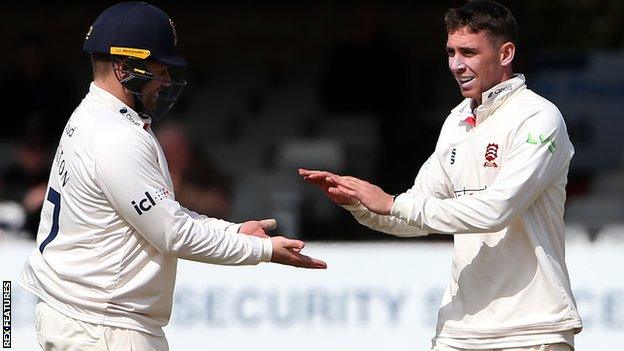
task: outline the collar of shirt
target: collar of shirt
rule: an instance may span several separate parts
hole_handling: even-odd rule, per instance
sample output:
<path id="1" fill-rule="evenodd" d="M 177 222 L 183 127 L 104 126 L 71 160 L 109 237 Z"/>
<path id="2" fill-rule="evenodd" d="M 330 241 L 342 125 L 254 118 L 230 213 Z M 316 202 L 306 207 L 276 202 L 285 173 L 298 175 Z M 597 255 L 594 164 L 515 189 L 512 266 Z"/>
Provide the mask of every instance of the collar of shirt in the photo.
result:
<path id="1" fill-rule="evenodd" d="M 482 122 L 495 111 L 512 95 L 520 88 L 525 86 L 525 78 L 523 74 L 515 74 L 512 78 L 498 84 L 482 94 L 482 104 L 478 106 L 473 110 L 473 104 L 475 104 L 475 100 L 467 98 L 455 108 L 451 112 L 460 116 L 460 123 L 474 127 Z"/>
<path id="2" fill-rule="evenodd" d="M 118 114 L 129 121 L 132 124 L 147 131 L 151 123 L 151 118 L 147 117 L 143 117 L 116 97 L 107 91 L 99 87 L 93 82 L 91 82 L 88 95 L 95 100 L 110 108 L 113 112 Z"/>

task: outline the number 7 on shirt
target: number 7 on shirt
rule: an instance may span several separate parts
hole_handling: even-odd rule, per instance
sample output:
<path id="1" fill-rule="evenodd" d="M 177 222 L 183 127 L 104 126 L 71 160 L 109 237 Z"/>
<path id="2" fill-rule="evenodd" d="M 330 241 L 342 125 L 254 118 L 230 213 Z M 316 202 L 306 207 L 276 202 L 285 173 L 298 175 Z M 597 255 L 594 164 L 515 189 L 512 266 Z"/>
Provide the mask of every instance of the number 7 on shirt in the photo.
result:
<path id="1" fill-rule="evenodd" d="M 47 201 L 50 201 L 54 206 L 52 220 L 52 224 L 50 232 L 47 238 L 43 241 L 39 247 L 39 252 L 43 253 L 44 248 L 57 236 L 59 228 L 59 217 L 61 206 L 61 194 L 54 189 L 50 187 L 48 192 Z"/>

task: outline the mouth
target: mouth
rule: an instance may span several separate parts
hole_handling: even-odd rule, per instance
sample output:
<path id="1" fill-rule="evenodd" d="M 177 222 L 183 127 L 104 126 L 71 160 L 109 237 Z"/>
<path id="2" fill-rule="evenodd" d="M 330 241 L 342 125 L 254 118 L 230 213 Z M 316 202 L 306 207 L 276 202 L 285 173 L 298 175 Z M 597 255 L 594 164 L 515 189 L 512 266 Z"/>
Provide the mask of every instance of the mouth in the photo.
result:
<path id="1" fill-rule="evenodd" d="M 457 77 L 457 79 L 460 85 L 463 85 L 468 83 L 472 81 L 475 77 L 473 76 L 471 77 Z"/>

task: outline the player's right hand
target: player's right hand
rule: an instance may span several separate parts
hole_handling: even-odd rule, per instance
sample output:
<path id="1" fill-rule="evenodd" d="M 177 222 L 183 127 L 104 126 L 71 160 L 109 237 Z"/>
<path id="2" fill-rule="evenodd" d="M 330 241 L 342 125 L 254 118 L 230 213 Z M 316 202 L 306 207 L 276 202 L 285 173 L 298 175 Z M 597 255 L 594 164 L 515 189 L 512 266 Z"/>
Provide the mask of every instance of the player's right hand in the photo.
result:
<path id="1" fill-rule="evenodd" d="M 288 238 L 280 236 L 270 237 L 273 245 L 273 253 L 271 258 L 271 262 L 303 268 L 320 269 L 327 269 L 327 264 L 323 261 L 301 254 L 300 252 L 306 244 L 302 241 Z"/>
<path id="2" fill-rule="evenodd" d="M 257 220 L 247 221 L 242 224 L 238 232 L 240 233 L 263 238 L 269 237 L 266 232 L 275 229 L 277 226 L 277 221 L 274 219 L 264 219 L 262 220 Z"/>
<path id="3" fill-rule="evenodd" d="M 299 175 L 303 177 L 304 180 L 317 186 L 334 202 L 339 205 L 358 205 L 359 200 L 340 191 L 337 184 L 332 179 L 332 177 L 339 177 L 338 175 L 325 171 L 299 169 Z"/>

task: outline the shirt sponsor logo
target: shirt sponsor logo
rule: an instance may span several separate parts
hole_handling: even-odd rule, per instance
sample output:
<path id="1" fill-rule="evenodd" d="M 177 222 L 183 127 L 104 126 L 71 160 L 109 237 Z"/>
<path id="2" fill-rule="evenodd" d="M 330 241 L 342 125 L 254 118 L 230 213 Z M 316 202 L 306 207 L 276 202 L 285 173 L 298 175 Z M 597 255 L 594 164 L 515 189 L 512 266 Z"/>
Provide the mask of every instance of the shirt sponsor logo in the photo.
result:
<path id="1" fill-rule="evenodd" d="M 451 151 L 450 159 L 450 163 L 452 166 L 455 162 L 456 152 L 456 148 L 453 148 Z"/>
<path id="2" fill-rule="evenodd" d="M 131 203 L 138 214 L 141 215 L 145 212 L 149 211 L 152 207 L 156 205 L 156 203 L 153 198 L 147 190 L 144 194 L 145 196 L 146 197 L 137 202 L 135 201 L 131 201 Z"/>
<path id="3" fill-rule="evenodd" d="M 513 89 L 513 85 L 506 85 L 508 86 L 501 87 L 493 91 L 488 94 L 487 99 L 489 99 L 494 96 L 498 95 L 503 92 L 512 90 Z"/>
<path id="4" fill-rule="evenodd" d="M 128 114 L 125 114 L 125 117 L 132 123 L 137 126 L 141 126 L 141 123 L 135 120 L 131 114 L 130 113 L 126 113 Z"/>
<path id="5" fill-rule="evenodd" d="M 498 144 L 493 143 L 489 143 L 487 146 L 485 156 L 486 162 L 484 163 L 484 167 L 491 167 L 495 168 L 499 166 L 497 164 L 495 161 L 497 157 L 498 148 L 499 148 Z"/>
<path id="6" fill-rule="evenodd" d="M 163 188 L 162 188 L 157 191 L 156 192 L 156 199 L 160 201 L 160 200 L 164 200 L 165 198 L 172 197 L 173 194 L 167 189 Z"/>
<path id="7" fill-rule="evenodd" d="M 125 107 L 123 107 L 118 111 L 123 115 L 132 123 L 137 126 L 141 126 L 142 124 L 142 123 L 137 121 L 128 111 Z"/>
<path id="8" fill-rule="evenodd" d="M 173 193 L 164 187 L 163 187 L 158 190 L 156 190 L 154 195 L 148 191 L 144 192 L 145 197 L 139 201 L 131 201 L 131 203 L 138 214 L 141 215 L 145 212 L 149 211 L 152 207 L 156 205 L 156 203 L 161 201 L 167 198 L 174 199 Z"/>
<path id="9" fill-rule="evenodd" d="M 540 134 L 538 138 L 537 138 L 530 133 L 529 133 L 526 143 L 535 145 L 539 143 L 543 144 L 548 145 L 548 149 L 550 153 L 554 153 L 556 149 L 556 144 L 553 136 L 546 137 L 545 136 Z"/>

